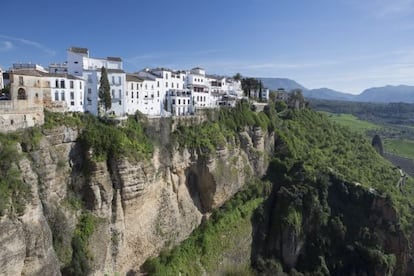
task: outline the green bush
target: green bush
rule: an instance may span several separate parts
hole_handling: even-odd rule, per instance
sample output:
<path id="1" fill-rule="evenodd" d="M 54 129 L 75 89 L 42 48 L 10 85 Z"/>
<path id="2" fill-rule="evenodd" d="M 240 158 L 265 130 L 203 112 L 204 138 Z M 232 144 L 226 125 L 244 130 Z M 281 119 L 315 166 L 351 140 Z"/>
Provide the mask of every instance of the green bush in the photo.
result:
<path id="1" fill-rule="evenodd" d="M 11 215 L 16 214 L 20 215 L 24 212 L 26 201 L 30 198 L 31 194 L 30 187 L 22 181 L 20 172 L 17 166 L 20 156 L 17 149 L 16 137 L 12 137 L 9 135 L 0 134 L 0 215 L 10 214 Z"/>
<path id="2" fill-rule="evenodd" d="M 90 264 L 92 257 L 88 248 L 89 241 L 88 241 L 90 237 L 95 230 L 98 219 L 88 212 L 84 212 L 81 216 L 78 223 L 73 235 L 71 244 L 72 246 L 72 258 L 70 263 L 62 269 L 62 274 L 65 275 L 76 275 L 74 276 L 88 275 L 91 270 Z"/>

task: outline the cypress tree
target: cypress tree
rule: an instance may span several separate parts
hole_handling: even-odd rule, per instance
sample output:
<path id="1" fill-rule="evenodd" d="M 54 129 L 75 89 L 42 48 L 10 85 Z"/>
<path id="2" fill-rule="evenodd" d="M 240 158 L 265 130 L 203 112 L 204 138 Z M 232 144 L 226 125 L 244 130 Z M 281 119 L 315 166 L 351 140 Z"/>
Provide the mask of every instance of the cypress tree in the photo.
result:
<path id="1" fill-rule="evenodd" d="M 98 110 L 102 104 L 106 111 L 110 109 L 111 109 L 111 104 L 110 85 L 109 83 L 107 71 L 105 67 L 101 67 L 101 74 L 99 92 L 99 102 Z"/>

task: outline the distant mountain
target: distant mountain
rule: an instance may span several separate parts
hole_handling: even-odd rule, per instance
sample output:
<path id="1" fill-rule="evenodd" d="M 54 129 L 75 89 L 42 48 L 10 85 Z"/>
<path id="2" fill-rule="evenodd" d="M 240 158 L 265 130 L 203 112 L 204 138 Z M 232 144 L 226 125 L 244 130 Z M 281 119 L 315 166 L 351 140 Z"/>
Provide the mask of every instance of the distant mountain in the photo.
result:
<path id="1" fill-rule="evenodd" d="M 271 90 L 283 89 L 287 91 L 295 89 L 300 89 L 303 91 L 303 95 L 307 98 L 346 101 L 369 102 L 385 103 L 394 102 L 414 103 L 414 86 L 403 85 L 395 86 L 387 85 L 389 86 L 371 88 L 364 90 L 361 94 L 357 95 L 336 91 L 328 88 L 308 89 L 295 81 L 287 78 L 257 78 L 262 81 L 263 85 Z"/>
<path id="2" fill-rule="evenodd" d="M 305 97 L 310 98 L 322 99 L 331 100 L 352 100 L 355 96 L 353 95 L 337 91 L 327 88 L 312 89 L 308 89 L 302 85 L 293 80 L 286 78 L 257 78 L 262 81 L 263 85 L 271 90 L 275 90 L 282 89 L 289 91 L 295 89 L 301 89 Z"/>
<path id="3" fill-rule="evenodd" d="M 307 88 L 306 88 L 295 81 L 287 78 L 259 78 L 257 79 L 261 80 L 264 86 L 265 87 L 271 90 L 275 90 L 282 89 L 289 91 L 295 89 L 307 90 Z"/>
<path id="4" fill-rule="evenodd" d="M 303 90 L 303 95 L 307 98 L 323 99 L 328 100 L 337 100 L 350 101 L 355 100 L 356 95 L 354 95 L 342 92 L 337 91 L 327 88 L 318 88 L 320 89 Z"/>
<path id="5" fill-rule="evenodd" d="M 387 85 L 389 86 L 372 88 L 364 90 L 361 94 L 356 97 L 355 100 L 363 102 L 379 102 L 383 103 L 394 102 L 399 102 L 414 103 L 414 86 L 401 85 L 397 86 L 393 86 Z"/>

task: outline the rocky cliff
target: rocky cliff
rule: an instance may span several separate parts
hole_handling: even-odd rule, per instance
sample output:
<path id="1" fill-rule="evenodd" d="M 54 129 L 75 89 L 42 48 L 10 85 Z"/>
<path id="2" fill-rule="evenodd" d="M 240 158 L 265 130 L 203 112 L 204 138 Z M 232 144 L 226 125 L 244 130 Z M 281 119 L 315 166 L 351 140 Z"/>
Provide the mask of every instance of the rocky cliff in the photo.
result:
<path id="1" fill-rule="evenodd" d="M 59 275 L 62 268 L 68 265 L 73 258 L 73 236 L 76 236 L 82 205 L 96 218 L 94 230 L 89 238 L 87 255 L 91 261 L 90 274 L 96 275 L 111 274 L 118 272 L 122 274 L 137 272 L 141 264 L 149 257 L 159 253 L 161 249 L 174 245 L 185 239 L 213 209 L 218 207 L 243 187 L 246 180 L 253 176 L 262 176 L 267 168 L 267 157 L 273 148 L 274 136 L 257 128 L 245 128 L 233 139 L 212 153 L 206 154 L 198 150 L 167 148 L 162 143 L 156 148 L 151 159 L 111 158 L 105 161 L 95 161 L 91 152 L 86 151 L 78 141 L 78 130 L 66 127 L 58 127 L 50 130 L 43 130 L 43 135 L 39 143 L 33 147 L 24 147 L 23 157 L 18 165 L 23 181 L 31 187 L 31 198 L 22 215 L 4 215 L 0 221 L 1 226 L 0 243 L 4 249 L 0 254 L 0 274 L 9 275 Z"/>

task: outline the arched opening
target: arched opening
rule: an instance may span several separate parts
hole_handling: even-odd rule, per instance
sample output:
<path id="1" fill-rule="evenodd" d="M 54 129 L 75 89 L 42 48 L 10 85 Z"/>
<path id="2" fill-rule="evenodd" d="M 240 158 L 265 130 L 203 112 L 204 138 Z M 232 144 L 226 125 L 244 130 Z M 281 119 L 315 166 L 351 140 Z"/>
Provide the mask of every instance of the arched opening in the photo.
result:
<path id="1" fill-rule="evenodd" d="M 20 100 L 26 100 L 27 98 L 26 92 L 25 89 L 21 88 L 19 88 L 18 91 L 17 99 Z"/>

